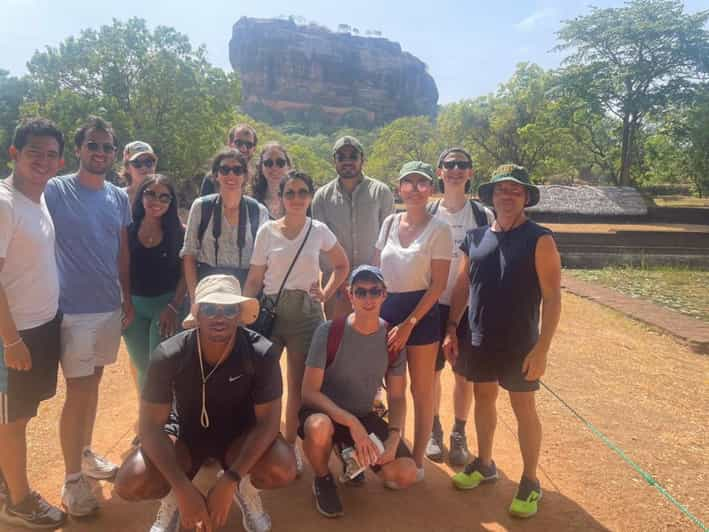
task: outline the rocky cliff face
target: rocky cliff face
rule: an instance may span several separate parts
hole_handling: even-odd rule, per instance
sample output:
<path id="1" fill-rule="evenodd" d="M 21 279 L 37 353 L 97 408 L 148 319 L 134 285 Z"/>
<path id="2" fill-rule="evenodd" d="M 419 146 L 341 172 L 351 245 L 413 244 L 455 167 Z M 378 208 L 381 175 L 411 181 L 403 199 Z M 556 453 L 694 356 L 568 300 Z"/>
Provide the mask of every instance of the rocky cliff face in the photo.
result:
<path id="1" fill-rule="evenodd" d="M 247 112 L 273 123 L 293 121 L 307 117 L 320 119 L 325 123 L 358 127 L 384 123 L 402 116 L 435 114 L 438 97 L 437 87 L 422 61 L 402 50 L 399 44 L 383 38 L 354 36 L 348 33 L 336 33 L 315 25 L 298 25 L 290 20 L 256 19 L 243 17 L 235 24 L 229 46 L 231 64 L 240 74 L 243 87 L 243 106 Z"/>

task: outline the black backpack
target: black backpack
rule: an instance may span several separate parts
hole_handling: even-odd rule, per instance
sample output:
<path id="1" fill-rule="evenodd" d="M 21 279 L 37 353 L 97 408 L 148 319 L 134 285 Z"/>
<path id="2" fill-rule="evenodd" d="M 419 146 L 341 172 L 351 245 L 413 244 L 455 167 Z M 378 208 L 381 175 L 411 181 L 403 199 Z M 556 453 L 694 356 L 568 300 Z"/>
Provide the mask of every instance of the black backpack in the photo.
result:
<path id="1" fill-rule="evenodd" d="M 478 201 L 471 199 L 469 201 L 472 208 L 473 213 L 475 221 L 478 227 L 481 227 L 489 224 L 484 208 Z M 427 204 L 427 210 L 432 216 L 435 215 L 440 205 L 441 201 L 440 198 L 432 203 Z"/>
<path id="2" fill-rule="evenodd" d="M 204 235 L 211 219 L 213 218 L 212 232 L 215 242 L 215 264 L 218 264 L 218 256 L 219 244 L 218 240 L 221 235 L 222 207 L 220 194 L 214 193 L 203 197 L 201 205 L 201 218 L 197 233 L 198 245 L 201 248 Z M 239 249 L 239 264 L 241 267 L 242 257 L 242 250 L 245 245 L 246 223 L 247 215 L 250 223 L 252 236 L 252 241 L 255 242 L 256 236 L 259 226 L 260 211 L 258 202 L 250 197 L 242 196 L 240 203 L 239 222 L 237 240 L 237 246 Z"/>

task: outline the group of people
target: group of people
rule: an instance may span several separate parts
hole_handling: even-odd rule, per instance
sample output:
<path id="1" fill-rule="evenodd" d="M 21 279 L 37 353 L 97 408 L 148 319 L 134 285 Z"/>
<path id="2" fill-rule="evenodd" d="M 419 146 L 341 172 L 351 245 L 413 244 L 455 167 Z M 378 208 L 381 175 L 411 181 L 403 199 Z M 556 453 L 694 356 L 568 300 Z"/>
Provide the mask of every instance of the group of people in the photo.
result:
<path id="1" fill-rule="evenodd" d="M 60 527 L 69 516 L 92 515 L 100 507 L 87 479 L 114 480 L 116 492 L 126 500 L 162 499 L 151 532 L 189 528 L 214 531 L 225 523 L 234 500 L 248 532 L 272 529 L 258 492 L 291 484 L 309 462 L 316 509 L 329 518 L 344 514 L 336 482 L 366 483 L 365 473 L 333 475 L 328 464 L 332 452 L 375 471 L 389 489 L 400 490 L 424 480 L 424 460 L 444 461 L 445 449 L 439 414 L 442 370 L 448 360 L 456 376 L 453 394 L 455 422 L 450 433 L 449 462 L 465 467 L 451 478 L 456 489 L 471 489 L 498 478 L 492 455 L 498 387 L 508 390 L 517 421 L 524 471 L 509 511 L 520 518 L 535 515 L 542 493 L 536 473 L 542 433 L 534 398 L 560 314 L 560 261 L 551 232 L 528 219 L 524 209 L 539 201 L 539 192 L 522 166 L 503 164 L 479 190 L 480 202 L 469 198 L 474 160 L 464 148 L 452 147 L 442 152 L 436 166 L 413 160 L 402 165 L 396 185 L 405 210 L 396 213 L 390 187 L 364 174 L 365 151 L 358 140 L 348 135 L 337 140 L 331 152 L 337 177 L 316 191 L 312 179 L 294 166 L 284 146 L 269 141 L 256 157 L 257 137 L 252 127 L 240 123 L 228 132 L 227 145 L 216 154 L 184 226 L 178 215 L 178 200 L 172 179 L 156 172 L 158 157 L 150 144 L 130 141 L 123 150 L 124 189 L 105 180 L 115 161 L 118 142 L 110 123 L 91 116 L 73 137 L 80 168 L 73 174 L 55 177 L 63 164 L 64 136 L 52 122 L 40 118 L 24 120 L 17 126 L 10 150 L 14 173 L 0 183 L 0 448 L 0 521 L 35 528 Z M 138 428 L 133 450 L 119 467 L 90 448 L 103 368 L 115 362 L 122 336 L 129 352 L 140 397 Z M 30 488 L 27 476 L 26 426 L 42 401 L 55 395 L 59 363 L 66 381 L 66 398 L 59 425 L 66 472 L 59 510 Z M 221 469 L 206 497 L 191 483 L 201 466 L 211 460 Z M 407 366 L 413 403 L 414 432 L 410 449 L 405 440 Z M 474 458 L 467 446 L 466 423 L 473 402 L 478 451 Z M 283 381 L 280 360 L 285 348 L 287 401 L 282 408 Z M 386 396 L 386 415 L 374 408 Z M 438 186 L 443 198 L 428 201 Z"/>

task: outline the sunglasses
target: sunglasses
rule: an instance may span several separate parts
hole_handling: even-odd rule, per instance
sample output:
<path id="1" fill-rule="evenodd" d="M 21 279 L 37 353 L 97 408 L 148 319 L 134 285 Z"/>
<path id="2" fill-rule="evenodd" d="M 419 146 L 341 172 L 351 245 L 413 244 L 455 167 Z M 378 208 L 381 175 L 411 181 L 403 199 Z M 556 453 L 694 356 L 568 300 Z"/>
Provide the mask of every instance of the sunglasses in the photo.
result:
<path id="1" fill-rule="evenodd" d="M 383 294 L 384 290 L 378 287 L 374 287 L 369 289 L 358 287 L 353 289 L 353 295 L 359 299 L 365 299 L 368 295 L 374 298 L 379 297 Z"/>
<path id="2" fill-rule="evenodd" d="M 283 194 L 284 198 L 291 200 L 295 199 L 296 195 L 301 200 L 307 199 L 311 194 L 309 190 L 305 188 L 296 191 L 292 189 L 287 190 Z"/>
<path id="3" fill-rule="evenodd" d="M 213 318 L 220 314 L 227 319 L 232 319 L 238 316 L 240 312 L 240 308 L 238 304 L 226 305 L 221 305 L 210 303 L 199 303 L 199 312 L 208 318 Z"/>
<path id="4" fill-rule="evenodd" d="M 238 139 L 233 142 L 233 144 L 238 148 L 244 147 L 247 149 L 251 149 L 256 145 L 253 142 L 239 139 Z"/>
<path id="5" fill-rule="evenodd" d="M 274 160 L 270 159 L 264 160 L 262 164 L 267 167 L 270 168 L 274 166 L 274 164 L 279 168 L 284 168 L 287 163 L 286 159 L 278 158 Z"/>
<path id="6" fill-rule="evenodd" d="M 147 158 L 143 160 L 138 159 L 130 161 L 129 164 L 134 168 L 139 169 L 143 167 L 148 168 L 148 169 L 153 167 L 155 163 L 154 159 L 148 158 Z"/>
<path id="7" fill-rule="evenodd" d="M 159 202 L 167 205 L 171 203 L 172 197 L 170 194 L 166 193 L 157 194 L 154 190 L 145 189 L 142 195 L 144 199 L 147 199 L 151 201 L 159 201 Z"/>
<path id="8" fill-rule="evenodd" d="M 86 142 L 86 147 L 89 151 L 93 152 L 97 152 L 102 150 L 105 154 L 109 154 L 115 152 L 116 146 L 112 144 L 108 143 L 99 144 L 99 143 L 92 141 Z"/>
<path id="9" fill-rule="evenodd" d="M 455 161 L 445 161 L 441 164 L 445 169 L 449 170 L 454 169 L 457 165 L 458 169 L 464 170 L 472 168 L 472 163 L 469 161 L 453 160 Z"/>
<path id="10" fill-rule="evenodd" d="M 335 157 L 338 162 L 351 161 L 355 161 L 359 159 L 359 153 L 355 152 L 349 155 L 341 153 L 338 152 Z"/>
<path id="11" fill-rule="evenodd" d="M 432 182 L 428 180 L 422 180 L 415 183 L 406 179 L 402 179 L 400 183 L 400 187 L 402 191 L 407 192 L 411 192 L 417 189 L 421 192 L 429 191 L 432 187 Z"/>
<path id="12" fill-rule="evenodd" d="M 218 167 L 219 174 L 225 176 L 231 173 L 237 176 L 240 176 L 244 174 L 245 170 L 243 166 L 232 166 L 222 165 Z"/>

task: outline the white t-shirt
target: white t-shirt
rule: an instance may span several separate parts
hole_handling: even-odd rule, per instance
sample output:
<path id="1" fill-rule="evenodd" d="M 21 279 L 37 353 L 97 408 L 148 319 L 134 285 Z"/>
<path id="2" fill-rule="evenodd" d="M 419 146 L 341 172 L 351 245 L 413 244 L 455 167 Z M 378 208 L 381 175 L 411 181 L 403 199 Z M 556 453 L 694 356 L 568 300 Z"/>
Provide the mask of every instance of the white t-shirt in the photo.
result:
<path id="1" fill-rule="evenodd" d="M 436 259 L 445 260 L 451 260 L 452 252 L 452 236 L 450 226 L 433 217 L 419 236 L 406 248 L 402 247 L 398 236 L 401 215 L 394 214 L 387 217 L 382 225 L 376 246 L 381 252 L 381 267 L 388 293 L 394 293 L 427 290 L 431 282 L 431 261 Z"/>
<path id="2" fill-rule="evenodd" d="M 477 227 L 477 225 L 470 201 L 466 201 L 464 207 L 455 213 L 451 213 L 441 202 L 435 212 L 434 217 L 448 224 L 452 230 L 453 244 L 452 258 L 447 285 L 439 300 L 440 304 L 450 305 L 454 285 L 463 253 L 460 247 L 468 231 Z M 484 210 L 489 225 L 494 221 L 494 215 L 491 210 L 485 207 Z"/>
<path id="3" fill-rule="evenodd" d="M 11 314 L 19 331 L 39 326 L 53 319 L 58 311 L 59 285 L 57 265 L 55 255 L 55 234 L 53 222 L 42 195 L 40 204 L 36 203 L 14 188 L 11 177 L 0 181 L 0 258 L 4 258 L 4 265 L 0 273 L 0 281 L 7 297 Z"/>
<path id="4" fill-rule="evenodd" d="M 264 278 L 264 294 L 273 295 L 277 293 L 284 278 L 308 230 L 311 221 L 308 217 L 302 229 L 295 239 L 289 240 L 283 235 L 276 221 L 268 221 L 259 228 L 251 260 L 251 265 L 262 266 L 267 266 Z M 330 251 L 337 242 L 336 237 L 326 225 L 316 220 L 312 220 L 312 228 L 305 244 L 287 280 L 284 289 L 309 291 L 312 284 L 318 281 L 320 273 L 319 261 L 320 251 Z"/>

